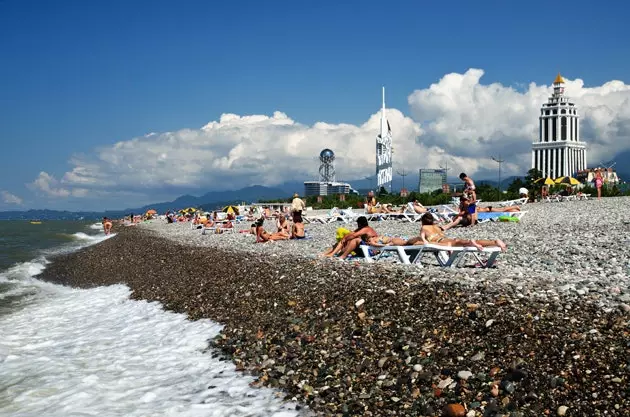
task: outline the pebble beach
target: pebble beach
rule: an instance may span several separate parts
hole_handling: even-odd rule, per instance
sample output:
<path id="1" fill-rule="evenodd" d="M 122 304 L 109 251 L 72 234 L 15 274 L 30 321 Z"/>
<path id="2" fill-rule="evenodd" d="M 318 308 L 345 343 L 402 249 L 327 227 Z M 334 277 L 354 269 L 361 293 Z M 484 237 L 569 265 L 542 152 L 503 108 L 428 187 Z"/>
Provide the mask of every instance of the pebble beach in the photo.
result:
<path id="1" fill-rule="evenodd" d="M 355 228 L 354 223 L 306 224 L 308 239 L 259 244 L 245 231 L 249 223 L 237 225 L 235 233 L 203 235 L 188 225 L 155 220 L 133 227 L 115 227 L 116 237 L 78 252 L 57 256 L 41 277 L 78 288 L 123 283 L 132 289 L 132 298 L 159 301 L 167 309 L 187 314 L 191 319 L 209 318 L 225 326 L 221 334 L 211 342 L 220 356 L 235 363 L 238 369 L 257 377 L 255 385 L 273 387 L 286 399 L 303 404 L 305 412 L 318 415 L 505 416 L 565 415 L 569 416 L 630 415 L 630 237 L 630 198 L 526 204 L 524 218 L 519 223 L 488 222 L 473 227 L 448 230 L 449 237 L 503 239 L 509 250 L 499 256 L 496 269 L 480 269 L 470 262 L 463 267 L 443 269 L 427 256 L 423 267 L 397 264 L 393 258 L 376 263 L 318 257 L 334 243 L 337 227 Z M 387 220 L 370 222 L 379 234 L 418 236 L 420 223 Z M 266 221 L 267 231 L 273 231 L 272 221 Z"/>

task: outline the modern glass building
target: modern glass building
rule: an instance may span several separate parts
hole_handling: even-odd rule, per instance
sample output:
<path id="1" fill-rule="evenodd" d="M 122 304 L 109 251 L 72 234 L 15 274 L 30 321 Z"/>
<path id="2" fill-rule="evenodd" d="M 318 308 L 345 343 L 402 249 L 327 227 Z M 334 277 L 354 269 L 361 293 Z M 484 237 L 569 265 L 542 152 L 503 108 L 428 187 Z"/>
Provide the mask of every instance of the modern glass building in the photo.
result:
<path id="1" fill-rule="evenodd" d="M 419 169 L 419 193 L 429 193 L 438 190 L 442 190 L 447 181 L 447 171 L 444 169 Z"/>
<path id="2" fill-rule="evenodd" d="M 336 182 L 305 181 L 304 184 L 304 195 L 308 197 L 309 196 L 323 196 L 356 193 L 351 187 L 349 183 Z"/>

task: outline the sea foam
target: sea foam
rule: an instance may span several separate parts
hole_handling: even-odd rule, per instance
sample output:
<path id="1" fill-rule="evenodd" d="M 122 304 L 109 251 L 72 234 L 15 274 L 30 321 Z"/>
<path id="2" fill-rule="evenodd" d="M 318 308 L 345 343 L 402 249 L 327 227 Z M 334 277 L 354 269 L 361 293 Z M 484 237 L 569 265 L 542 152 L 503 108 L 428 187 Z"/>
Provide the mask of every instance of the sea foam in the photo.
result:
<path id="1" fill-rule="evenodd" d="M 267 388 L 258 389 L 248 386 L 254 379 L 236 371 L 233 363 L 213 354 L 208 342 L 222 329 L 220 325 L 209 320 L 189 321 L 185 315 L 165 311 L 159 303 L 131 300 L 129 287 L 121 285 L 88 289 L 75 289 L 37 280 L 33 276 L 42 271 L 48 262 L 43 258 L 19 264 L 0 274 L 0 284 L 10 285 L 5 297 L 21 296 L 22 308 L 8 309 L 0 318 L 0 416 L 25 417 L 84 415 L 123 416 L 176 416 L 180 417 L 223 416 L 269 416 L 284 417 L 300 415 L 294 404 L 281 401 L 277 392 Z M 84 244 L 94 244 L 99 240 L 87 239 Z"/>

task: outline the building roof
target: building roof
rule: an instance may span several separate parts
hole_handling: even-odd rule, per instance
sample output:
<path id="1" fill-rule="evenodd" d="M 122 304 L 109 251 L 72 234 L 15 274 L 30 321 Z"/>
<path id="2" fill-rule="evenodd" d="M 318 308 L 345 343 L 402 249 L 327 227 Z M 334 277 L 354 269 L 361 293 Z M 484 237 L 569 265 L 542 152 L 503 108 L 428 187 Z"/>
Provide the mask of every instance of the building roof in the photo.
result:
<path id="1" fill-rule="evenodd" d="M 565 83 L 565 82 L 563 78 L 559 72 L 554 81 L 554 84 L 558 84 Z"/>

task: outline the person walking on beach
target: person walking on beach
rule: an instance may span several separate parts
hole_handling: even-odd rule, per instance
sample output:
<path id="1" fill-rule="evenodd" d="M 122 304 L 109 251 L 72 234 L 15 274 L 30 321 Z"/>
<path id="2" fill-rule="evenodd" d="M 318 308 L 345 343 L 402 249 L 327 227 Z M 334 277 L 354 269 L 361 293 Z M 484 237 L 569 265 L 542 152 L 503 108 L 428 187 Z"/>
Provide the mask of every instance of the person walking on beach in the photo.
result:
<path id="1" fill-rule="evenodd" d="M 107 217 L 103 217 L 103 218 L 102 222 L 105 235 L 109 235 L 113 226 L 113 224 L 111 220 Z"/>
<path id="2" fill-rule="evenodd" d="M 296 192 L 293 196 L 293 198 L 291 208 L 291 212 L 294 213 L 299 213 L 301 216 L 306 207 L 305 202 L 299 196 Z"/>
<path id="3" fill-rule="evenodd" d="M 603 181 L 602 175 L 600 169 L 596 170 L 595 177 L 594 181 L 597 192 L 597 196 L 598 200 L 601 200 L 601 195 L 602 191 Z"/>
<path id="4" fill-rule="evenodd" d="M 477 220 L 476 207 L 477 200 L 476 199 L 476 188 L 473 180 L 465 173 L 460 173 L 459 177 L 464 183 L 464 188 L 463 192 L 468 198 L 469 203 L 468 208 L 470 214 L 473 218 L 473 221 L 476 222 Z"/>

